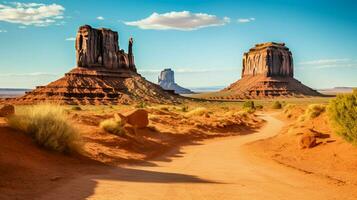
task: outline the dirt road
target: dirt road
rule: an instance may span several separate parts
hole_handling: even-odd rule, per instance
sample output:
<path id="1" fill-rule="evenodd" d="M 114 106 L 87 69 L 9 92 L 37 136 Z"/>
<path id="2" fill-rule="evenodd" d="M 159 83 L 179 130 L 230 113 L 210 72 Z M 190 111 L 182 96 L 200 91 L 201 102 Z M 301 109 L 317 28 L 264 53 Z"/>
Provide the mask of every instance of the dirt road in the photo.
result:
<path id="1" fill-rule="evenodd" d="M 124 166 L 120 168 L 111 168 L 102 174 L 82 176 L 75 179 L 62 187 L 48 193 L 41 199 L 101 199 L 105 200 L 116 199 L 128 200 L 133 199 L 173 200 L 196 199 L 216 199 L 220 200 L 229 199 L 305 199 L 357 199 L 356 192 L 352 193 L 352 186 L 339 184 L 327 178 L 305 173 L 297 170 L 286 167 L 269 160 L 265 161 L 251 156 L 242 150 L 241 146 L 247 143 L 276 135 L 283 126 L 282 122 L 270 116 L 261 116 L 267 121 L 267 125 L 254 134 L 210 140 L 194 145 L 187 146 L 144 166 Z"/>

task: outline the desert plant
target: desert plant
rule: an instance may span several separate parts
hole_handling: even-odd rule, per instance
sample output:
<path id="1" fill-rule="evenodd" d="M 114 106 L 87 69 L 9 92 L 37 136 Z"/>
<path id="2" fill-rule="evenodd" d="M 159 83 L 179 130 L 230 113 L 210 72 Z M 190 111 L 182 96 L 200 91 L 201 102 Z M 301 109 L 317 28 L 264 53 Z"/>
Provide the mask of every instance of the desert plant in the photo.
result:
<path id="1" fill-rule="evenodd" d="M 254 107 L 258 110 L 262 110 L 263 109 L 263 105 L 257 105 Z"/>
<path id="2" fill-rule="evenodd" d="M 42 104 L 29 107 L 23 109 L 15 115 L 8 118 L 9 125 L 13 128 L 22 131 L 32 137 L 36 143 L 48 149 L 53 150 L 59 152 L 67 152 L 80 151 L 81 145 L 81 139 L 80 134 L 76 131 L 68 120 L 65 110 L 62 106 L 47 104 Z"/>
<path id="3" fill-rule="evenodd" d="M 182 112 L 188 112 L 188 106 L 186 105 L 184 105 L 181 109 Z"/>
<path id="4" fill-rule="evenodd" d="M 244 108 L 242 109 L 255 109 L 255 106 L 254 101 L 246 101 L 244 102 L 242 107 Z"/>
<path id="5" fill-rule="evenodd" d="M 307 119 L 312 119 L 317 117 L 322 114 L 326 110 L 326 106 L 322 104 L 310 104 L 307 109 L 306 108 L 305 114 L 304 114 Z"/>
<path id="6" fill-rule="evenodd" d="M 354 144 L 357 144 L 357 90 L 354 90 L 352 94 L 340 94 L 334 99 L 329 102 L 328 111 L 329 117 L 332 123 L 335 133 L 336 133 L 345 139 L 345 140 Z"/>
<path id="7" fill-rule="evenodd" d="M 74 106 L 70 109 L 76 111 L 81 111 L 83 109 L 79 106 Z"/>
<path id="8" fill-rule="evenodd" d="M 198 116 L 202 116 L 207 113 L 208 113 L 208 109 L 204 107 L 198 107 L 190 111 L 185 114 L 186 117 Z"/>
<path id="9" fill-rule="evenodd" d="M 120 119 L 120 118 L 115 117 L 117 118 L 113 118 L 107 119 L 101 122 L 99 125 L 100 128 L 109 133 L 111 133 L 117 135 L 122 135 L 126 133 L 124 127 L 123 129 L 124 124 Z"/>
<path id="10" fill-rule="evenodd" d="M 281 103 L 278 101 L 274 101 L 272 105 L 272 108 L 275 109 L 281 109 L 282 107 L 282 103 Z"/>
<path id="11" fill-rule="evenodd" d="M 134 107 L 139 108 L 146 108 L 148 106 L 147 103 L 143 102 L 141 102 Z"/>

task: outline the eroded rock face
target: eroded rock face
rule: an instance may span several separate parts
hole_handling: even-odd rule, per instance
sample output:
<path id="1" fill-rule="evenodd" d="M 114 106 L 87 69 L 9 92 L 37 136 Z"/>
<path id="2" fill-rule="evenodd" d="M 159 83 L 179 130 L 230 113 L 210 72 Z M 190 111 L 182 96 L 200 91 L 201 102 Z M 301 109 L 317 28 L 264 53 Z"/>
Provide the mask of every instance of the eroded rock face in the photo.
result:
<path id="1" fill-rule="evenodd" d="M 75 47 L 76 51 L 77 66 L 80 67 L 90 68 L 99 67 L 103 67 L 109 69 L 129 69 L 136 72 L 136 70 L 134 62 L 134 58 L 132 52 L 133 40 L 131 37 L 129 40 L 129 54 L 125 53 L 124 50 L 120 50 L 118 40 L 118 33 L 109 29 L 102 28 L 100 29 L 95 29 L 88 25 L 85 25 L 80 27 L 77 34 Z"/>
<path id="2" fill-rule="evenodd" d="M 169 68 L 168 68 L 161 71 L 160 75 L 158 79 L 158 83 L 163 89 L 167 90 L 171 90 L 175 91 L 176 94 L 187 94 L 194 93 L 188 89 L 182 87 L 175 83 L 174 76 L 174 71 Z"/>
<path id="3" fill-rule="evenodd" d="M 293 63 L 292 54 L 289 50 L 284 43 L 279 43 L 269 42 L 255 45 L 255 47 L 250 49 L 249 52 L 245 53 L 243 57 L 243 62 L 242 77 L 247 76 L 264 75 L 268 77 L 276 76 L 280 76 L 280 77 L 284 76 L 293 77 Z"/>

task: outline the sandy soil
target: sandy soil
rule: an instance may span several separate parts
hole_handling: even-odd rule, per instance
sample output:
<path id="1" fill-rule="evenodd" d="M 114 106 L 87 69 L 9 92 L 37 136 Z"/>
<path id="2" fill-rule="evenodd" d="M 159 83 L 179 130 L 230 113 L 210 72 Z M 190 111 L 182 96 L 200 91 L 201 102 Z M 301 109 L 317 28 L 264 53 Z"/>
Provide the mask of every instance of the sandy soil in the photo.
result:
<path id="1" fill-rule="evenodd" d="M 249 155 L 245 150 L 241 148 L 244 144 L 276 135 L 283 126 L 282 122 L 270 116 L 262 116 L 269 123 L 263 128 L 254 134 L 203 141 L 199 143 L 175 150 L 146 165 L 131 165 L 108 169 L 102 174 L 77 176 L 66 184 L 44 195 L 39 199 L 160 199 L 357 199 L 357 192 L 354 186 L 345 184 L 341 185 L 337 182 L 330 179 L 306 173 L 280 165 L 272 161 L 260 159 Z"/>
<path id="2" fill-rule="evenodd" d="M 269 159 L 286 166 L 303 172 L 309 174 L 313 174 L 327 178 L 337 182 L 341 185 L 352 185 L 357 189 L 357 148 L 342 139 L 333 132 L 328 119 L 327 113 L 324 113 L 313 119 L 301 122 L 296 118 L 304 112 L 302 106 L 297 106 L 290 115 L 290 120 L 283 116 L 279 116 L 286 124 L 280 133 L 275 137 L 255 142 L 246 147 L 246 151 L 257 156 L 265 159 Z M 302 133 L 307 133 L 312 132 L 320 134 L 322 137 L 317 139 L 317 146 L 307 149 L 301 149 L 298 144 L 298 140 Z"/>

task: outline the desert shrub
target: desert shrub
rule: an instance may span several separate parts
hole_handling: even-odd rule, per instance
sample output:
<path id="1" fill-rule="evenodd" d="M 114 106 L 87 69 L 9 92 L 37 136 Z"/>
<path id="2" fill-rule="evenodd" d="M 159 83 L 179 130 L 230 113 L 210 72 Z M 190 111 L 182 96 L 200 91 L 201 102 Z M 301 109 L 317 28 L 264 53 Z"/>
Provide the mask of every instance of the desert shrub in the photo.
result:
<path id="1" fill-rule="evenodd" d="M 68 152 L 79 151 L 81 147 L 81 139 L 80 134 L 76 131 L 68 120 L 65 110 L 61 106 L 48 104 L 43 104 L 24 108 L 19 112 L 15 115 L 8 118 L 9 125 L 13 128 L 22 131 L 32 137 L 37 144 L 46 148 L 52 150 L 59 152 Z"/>
<path id="2" fill-rule="evenodd" d="M 74 106 L 70 109 L 76 111 L 81 111 L 83 109 L 79 106 Z"/>
<path id="3" fill-rule="evenodd" d="M 183 105 L 185 106 L 181 107 L 181 111 L 184 112 L 188 112 L 188 106 L 187 105 Z"/>
<path id="4" fill-rule="evenodd" d="M 242 109 L 255 109 L 255 106 L 254 101 L 246 101 L 244 102 L 242 107 L 244 108 Z"/>
<path id="5" fill-rule="evenodd" d="M 322 104 L 312 104 L 310 105 L 309 105 L 305 112 L 305 114 L 304 114 L 307 119 L 312 119 L 317 117 L 324 112 L 325 112 L 326 108 L 326 106 Z"/>
<path id="6" fill-rule="evenodd" d="M 355 91 L 351 94 L 343 94 L 337 95 L 337 97 L 329 102 L 328 111 L 329 117 L 332 123 L 335 132 L 342 137 L 347 141 L 352 143 L 357 144 L 357 90 L 353 90 Z"/>
<path id="7" fill-rule="evenodd" d="M 122 135 L 126 133 L 124 127 L 123 129 L 124 123 L 119 119 L 121 118 L 109 118 L 111 119 L 107 119 L 101 122 L 99 125 L 100 128 L 109 133 L 111 133 L 117 135 Z"/>
<path id="8" fill-rule="evenodd" d="M 208 109 L 204 107 L 198 107 L 190 111 L 185 114 L 186 117 L 198 116 L 202 116 L 207 113 L 208 113 Z"/>
<path id="9" fill-rule="evenodd" d="M 147 103 L 143 102 L 141 102 L 134 107 L 139 108 L 146 108 L 148 106 Z"/>
<path id="10" fill-rule="evenodd" d="M 258 110 L 262 110 L 263 109 L 263 105 L 257 105 L 254 107 Z"/>
<path id="11" fill-rule="evenodd" d="M 282 107 L 282 103 L 281 103 L 278 101 L 274 101 L 272 105 L 272 108 L 275 109 L 281 109 Z"/>

